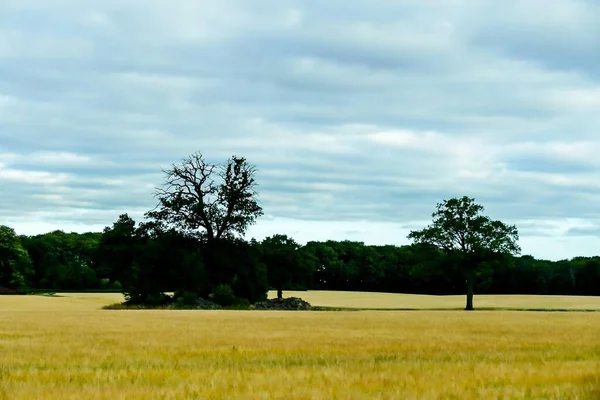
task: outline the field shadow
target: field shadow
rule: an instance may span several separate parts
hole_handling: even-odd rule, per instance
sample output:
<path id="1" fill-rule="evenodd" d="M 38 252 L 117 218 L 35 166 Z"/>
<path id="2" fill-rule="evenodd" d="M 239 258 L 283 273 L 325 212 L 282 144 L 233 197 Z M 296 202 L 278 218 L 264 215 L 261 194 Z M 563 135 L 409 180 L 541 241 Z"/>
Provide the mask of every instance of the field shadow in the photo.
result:
<path id="1" fill-rule="evenodd" d="M 598 373 L 588 375 L 580 381 L 580 387 L 577 391 L 578 398 L 584 400 L 600 400 L 600 371 L 596 372 Z"/>

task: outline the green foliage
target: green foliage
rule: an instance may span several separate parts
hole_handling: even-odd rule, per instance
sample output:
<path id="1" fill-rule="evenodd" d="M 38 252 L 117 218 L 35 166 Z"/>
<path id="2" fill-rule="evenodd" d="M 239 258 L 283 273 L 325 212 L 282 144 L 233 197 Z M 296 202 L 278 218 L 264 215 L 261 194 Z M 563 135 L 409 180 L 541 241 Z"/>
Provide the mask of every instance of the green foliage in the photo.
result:
<path id="1" fill-rule="evenodd" d="M 142 244 L 136 228 L 136 222 L 126 214 L 121 214 L 112 226 L 105 228 L 100 238 L 94 254 L 94 259 L 99 277 L 105 278 L 109 278 L 114 281 L 126 282 L 132 278 L 132 270 L 134 262 L 140 250 Z"/>
<path id="2" fill-rule="evenodd" d="M 64 279 L 78 269 L 72 269 L 68 261 L 74 251 L 84 255 L 87 250 L 69 249 L 61 239 L 78 243 L 85 242 L 76 238 L 77 234 L 55 233 L 18 238 L 30 252 L 34 271 L 29 275 L 33 288 L 27 291 L 35 291 L 39 288 L 51 291 L 123 290 L 129 293 L 138 290 L 142 299 L 150 293 L 180 290 L 201 293 L 200 297 L 206 298 L 219 283 L 229 283 L 238 297 L 246 298 L 251 303 L 264 300 L 266 296 L 268 272 L 262 257 L 261 243 L 227 240 L 217 246 L 197 245 L 197 239 L 187 239 L 180 235 L 170 235 L 168 240 L 159 232 L 144 225 L 144 229 L 135 229 L 133 242 L 134 267 L 127 267 L 125 283 L 114 278 L 125 271 L 104 269 L 102 264 L 92 260 L 90 266 L 98 276 L 108 273 L 108 277 L 97 279 L 94 287 L 82 289 L 76 279 Z M 347 290 L 439 294 L 456 294 L 464 292 L 465 278 L 460 268 L 452 266 L 453 258 L 436 246 L 416 243 L 408 246 L 369 246 L 359 242 L 341 241 L 311 242 L 298 249 L 301 258 L 308 257 L 315 267 L 307 281 L 290 283 L 289 290 L 310 289 Z M 527 255 L 520 256 L 504 255 L 503 257 L 484 261 L 478 270 L 477 285 L 478 293 L 501 294 L 557 294 L 600 295 L 600 257 L 582 257 L 554 262 L 536 259 Z M 57 247 L 40 254 L 39 244 L 50 242 Z M 124 242 L 131 240 L 124 234 Z"/>
<path id="3" fill-rule="evenodd" d="M 472 303 L 473 287 L 476 279 L 489 276 L 496 265 L 508 255 L 517 254 L 521 250 L 518 244 L 518 232 L 516 226 L 510 226 L 481 214 L 484 210 L 483 206 L 475 203 L 474 199 L 465 196 L 444 201 L 437 205 L 437 209 L 432 215 L 433 223 L 422 230 L 411 231 L 408 237 L 418 243 L 437 247 L 446 253 L 449 265 L 459 270 L 463 275 L 467 284 L 467 309 L 473 309 Z"/>
<path id="4" fill-rule="evenodd" d="M 258 205 L 255 179 L 256 169 L 243 158 L 234 156 L 221 165 L 208 163 L 200 153 L 195 153 L 165 171 L 165 184 L 157 190 L 158 206 L 146 214 L 148 221 L 135 228 L 135 222 L 126 215 L 122 215 L 112 228 L 105 230 L 96 257 L 106 274 L 121 281 L 130 301 L 142 301 L 159 293 L 171 290 L 182 292 L 196 293 L 199 297 L 205 297 L 212 292 L 224 296 L 221 300 L 231 306 L 236 297 L 226 298 L 222 284 L 228 283 L 233 293 L 252 302 L 265 298 L 268 288 L 265 265 L 260 262 L 255 249 L 239 238 L 262 213 L 262 208 Z M 181 302 L 186 303 L 189 299 L 182 297 Z"/>
<path id="5" fill-rule="evenodd" d="M 293 286 L 308 287 L 316 266 L 316 259 L 309 253 L 303 254 L 300 245 L 286 235 L 278 234 L 264 239 L 258 246 L 260 250 L 261 261 L 266 265 L 269 285 L 278 290 L 279 295 L 285 287 L 288 289 Z"/>
<path id="6" fill-rule="evenodd" d="M 20 239 L 12 228 L 6 226 L 0 225 L 0 286 L 10 287 L 20 292 L 26 292 L 30 286 L 30 281 L 33 275 L 32 264 L 31 259 L 27 251 L 23 246 Z"/>
<path id="7" fill-rule="evenodd" d="M 463 255 L 482 257 L 489 256 L 493 254 L 517 254 L 521 250 L 517 243 L 519 238 L 516 226 L 508 225 L 496 220 L 492 220 L 488 217 L 480 214 L 484 211 L 483 206 L 475 203 L 473 198 L 466 197 L 454 198 L 438 204 L 437 209 L 432 215 L 433 223 L 422 230 L 411 231 L 408 237 L 418 243 L 433 245 L 449 253 L 459 253 Z"/>
<path id="8" fill-rule="evenodd" d="M 100 289 L 122 291 L 123 287 L 121 283 L 117 281 L 111 283 L 109 278 L 104 278 L 100 280 L 99 281 L 99 287 Z"/>
<path id="9" fill-rule="evenodd" d="M 239 297 L 236 297 L 236 298 L 231 308 L 240 309 L 240 310 L 249 309 L 251 304 L 250 303 L 248 299 Z"/>
<path id="10" fill-rule="evenodd" d="M 236 297 L 234 292 L 230 285 L 222 284 L 216 286 L 211 296 L 211 300 L 220 305 L 224 307 L 232 306 L 236 301 Z"/>
<path id="11" fill-rule="evenodd" d="M 325 243 L 313 242 L 306 243 L 306 252 L 312 256 L 316 261 L 314 281 L 315 286 L 324 289 L 334 289 L 339 286 L 349 282 L 349 272 L 351 265 L 346 265 L 341 258 L 342 254 L 341 243 L 337 243 L 330 241 Z"/>
<path id="12" fill-rule="evenodd" d="M 173 298 L 165 293 L 159 292 L 144 293 L 140 291 L 136 291 L 134 292 L 128 292 L 124 293 L 125 297 L 125 304 L 130 305 L 137 305 L 160 306 L 165 306 L 173 303 Z"/>
<path id="13" fill-rule="evenodd" d="M 122 284 L 118 281 L 116 281 L 112 283 L 108 286 L 108 289 L 115 290 L 122 290 L 123 288 Z"/>
<path id="14" fill-rule="evenodd" d="M 198 297 L 197 293 L 193 292 L 185 291 L 178 293 L 175 294 L 176 301 L 178 306 L 192 306 L 196 304 Z"/>
<path id="15" fill-rule="evenodd" d="M 408 246 L 366 246 L 363 242 L 345 241 L 309 242 L 303 247 L 286 235 L 273 235 L 260 241 L 236 238 L 263 212 L 255 207 L 254 170 L 244 159 L 234 157 L 222 166 L 207 164 L 198 153 L 169 172 L 167 186 L 175 197 L 160 202 L 158 209 L 148 214 L 154 218 L 138 224 L 125 213 L 101 233 L 66 233 L 58 230 L 43 235 L 17 236 L 12 228 L 0 227 L 0 292 L 14 293 L 14 289 L 27 292 L 52 291 L 122 290 L 129 305 L 166 308 L 177 301 L 177 307 L 191 307 L 196 298 L 207 299 L 212 292 L 220 296 L 226 307 L 245 309 L 252 304 L 266 299 L 268 288 L 282 290 L 354 290 L 399 293 L 458 294 L 464 292 L 465 281 L 470 292 L 476 281 L 479 293 L 600 295 L 600 257 L 583 257 L 553 262 L 519 254 L 517 229 L 482 215 L 483 207 L 466 197 L 443 201 L 432 215 L 434 223 L 408 236 L 415 242 Z M 199 192 L 190 191 L 192 197 L 183 194 L 183 182 L 200 184 Z M 221 178 L 220 184 L 201 180 L 210 177 Z M 185 181 L 194 170 L 198 181 Z M 193 193 L 204 193 L 206 198 L 194 197 Z M 174 290 L 174 299 L 164 294 Z M 181 213 L 191 212 L 185 219 Z"/>
<path id="16" fill-rule="evenodd" d="M 220 239 L 204 245 L 201 250 L 205 261 L 206 281 L 210 290 L 200 293 L 203 298 L 212 292 L 213 288 L 220 284 L 225 283 L 230 284 L 236 295 L 247 299 L 252 303 L 263 300 L 267 296 L 268 284 L 266 266 L 261 262 L 257 248 L 242 240 L 236 239 Z"/>
<path id="17" fill-rule="evenodd" d="M 78 289 L 85 290 L 99 286 L 97 266 L 94 259 L 94 253 L 96 252 L 101 235 L 97 233 L 86 233 L 82 234 L 72 233 L 66 233 L 62 231 L 55 231 L 45 234 L 20 238 L 31 257 L 35 273 L 32 279 L 32 287 L 47 288 L 55 290 L 68 289 Z"/>

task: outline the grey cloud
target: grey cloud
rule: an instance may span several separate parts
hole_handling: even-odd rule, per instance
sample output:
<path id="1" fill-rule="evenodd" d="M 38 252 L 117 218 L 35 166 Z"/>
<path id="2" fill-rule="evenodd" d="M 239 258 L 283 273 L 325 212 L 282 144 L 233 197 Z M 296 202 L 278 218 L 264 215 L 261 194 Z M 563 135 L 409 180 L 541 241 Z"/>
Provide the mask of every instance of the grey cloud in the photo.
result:
<path id="1" fill-rule="evenodd" d="M 495 2 L 439 1 L 434 7 L 419 1 L 329 2 L 270 1 L 256 2 L 229 1 L 209 2 L 109 1 L 95 4 L 70 0 L 39 2 L 25 0 L 4 2 L 0 5 L 0 151 L 18 154 L 18 158 L 0 159 L 0 218 L 39 218 L 45 221 L 90 221 L 109 225 L 121 211 L 133 210 L 139 214 L 153 206 L 152 187 L 163 179 L 160 169 L 198 149 L 215 162 L 236 153 L 258 166 L 261 200 L 268 217 L 340 221 L 385 221 L 405 225 L 428 219 L 437 202 L 447 197 L 469 195 L 484 203 L 491 216 L 511 221 L 598 217 L 600 175 L 595 154 L 600 123 L 594 106 L 600 84 L 591 64 L 597 58 L 598 6 L 593 2 L 556 2 L 567 11 L 540 18 L 534 11 L 543 4 L 537 1 L 511 2 L 501 10 Z M 43 152 L 69 153 L 90 158 L 87 162 L 51 161 Z M 22 184 L 14 176 L 68 176 L 61 181 L 45 185 L 39 177 Z M 524 235 L 541 235 L 541 228 L 524 225 Z"/>
<path id="2" fill-rule="evenodd" d="M 556 157 L 542 156 L 531 154 L 529 155 L 525 155 L 509 156 L 503 159 L 507 166 L 509 168 L 520 171 L 533 172 L 556 173 L 564 173 L 568 174 L 579 173 L 587 173 L 597 171 L 597 167 L 584 160 L 561 160 Z"/>
<path id="3" fill-rule="evenodd" d="M 483 48 L 492 48 L 511 58 L 530 60 L 552 70 L 574 70 L 599 80 L 600 76 L 597 66 L 600 59 L 600 5 L 593 1 L 569 0 L 558 0 L 551 3 L 538 0 L 504 2 L 501 7 L 498 2 L 493 5 L 484 1 L 480 7 L 493 12 L 495 17 L 490 19 L 480 19 L 471 36 L 472 42 Z M 481 29 L 484 23 L 487 29 Z"/>
<path id="4" fill-rule="evenodd" d="M 600 226 L 596 226 L 594 227 L 583 228 L 579 227 L 571 228 L 564 234 L 567 236 L 595 236 L 600 237 Z"/>

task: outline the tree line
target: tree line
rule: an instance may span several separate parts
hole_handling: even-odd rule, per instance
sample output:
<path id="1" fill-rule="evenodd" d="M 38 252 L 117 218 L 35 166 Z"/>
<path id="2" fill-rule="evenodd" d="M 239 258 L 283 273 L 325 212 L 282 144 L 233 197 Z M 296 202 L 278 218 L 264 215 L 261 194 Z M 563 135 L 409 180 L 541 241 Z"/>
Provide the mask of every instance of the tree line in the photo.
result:
<path id="1" fill-rule="evenodd" d="M 210 298 L 224 305 L 248 304 L 264 300 L 269 289 L 276 290 L 281 298 L 286 290 L 339 290 L 431 294 L 467 294 L 466 309 L 473 309 L 473 294 L 521 294 L 600 295 L 600 257 L 580 257 L 559 261 L 540 260 L 528 255 L 520 255 L 517 229 L 483 215 L 483 207 L 467 196 L 443 201 L 432 215 L 432 224 L 409 234 L 412 244 L 376 246 L 353 241 L 314 241 L 301 245 L 288 235 L 276 234 L 260 241 L 243 239 L 246 231 L 263 213 L 258 201 L 255 178 L 257 170 L 243 158 L 233 156 L 222 164 L 210 164 L 198 152 L 165 170 L 165 184 L 156 191 L 157 207 L 146 213 L 144 221 L 138 223 L 125 213 L 101 232 L 69 233 L 57 231 L 39 235 L 18 235 L 9 227 L 0 225 L 0 290 L 23 292 L 34 290 L 63 291 L 96 290 L 123 291 L 128 303 L 158 305 L 174 301 L 190 304 L 198 298 Z"/>

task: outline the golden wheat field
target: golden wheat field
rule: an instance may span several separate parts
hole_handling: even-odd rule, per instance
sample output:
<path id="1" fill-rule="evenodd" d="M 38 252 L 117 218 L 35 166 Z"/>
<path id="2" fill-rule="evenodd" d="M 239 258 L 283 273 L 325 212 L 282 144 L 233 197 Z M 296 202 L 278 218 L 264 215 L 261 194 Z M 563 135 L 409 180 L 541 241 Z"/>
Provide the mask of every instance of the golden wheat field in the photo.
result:
<path id="1" fill-rule="evenodd" d="M 333 312 L 118 310 L 102 310 L 101 306 L 121 300 L 119 295 L 93 294 L 69 294 L 62 297 L 20 296 L 0 296 L 0 399 L 62 400 L 67 399 L 587 399 L 600 399 L 600 312 L 458 311 L 349 311 Z M 405 307 L 398 300 L 415 305 L 434 307 L 420 296 L 323 292 L 288 292 L 286 296 L 297 295 L 322 306 Z M 531 302 L 540 307 L 549 302 L 548 308 L 571 303 L 574 308 L 589 308 L 600 303 L 599 298 L 534 298 L 524 297 L 525 306 L 514 296 L 502 303 L 500 298 L 475 296 L 476 306 L 486 301 L 525 307 Z M 462 297 L 444 299 L 448 307 L 462 307 Z"/>
<path id="2" fill-rule="evenodd" d="M 362 308 L 393 309 L 464 309 L 466 299 L 464 295 L 437 296 L 427 295 L 402 294 L 363 292 L 308 291 L 284 291 L 284 297 L 299 297 L 316 306 Z M 474 302 L 476 308 L 495 309 L 501 309 L 570 310 L 600 310 L 600 297 L 584 296 L 507 295 L 476 295 Z M 272 298 L 276 297 L 276 291 L 271 291 L 268 296 Z"/>

